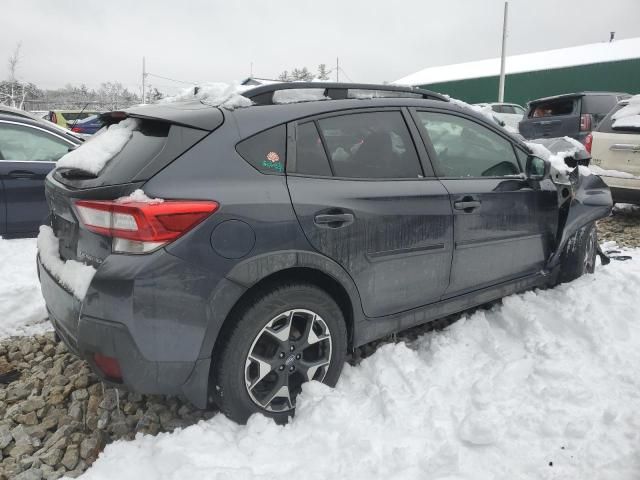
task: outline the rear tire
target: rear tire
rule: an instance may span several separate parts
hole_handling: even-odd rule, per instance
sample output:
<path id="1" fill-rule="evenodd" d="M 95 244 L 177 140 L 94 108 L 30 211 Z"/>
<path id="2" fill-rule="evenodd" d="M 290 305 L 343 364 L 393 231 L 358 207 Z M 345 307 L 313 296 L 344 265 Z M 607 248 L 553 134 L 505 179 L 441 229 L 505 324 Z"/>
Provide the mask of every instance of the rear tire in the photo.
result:
<path id="1" fill-rule="evenodd" d="M 214 354 L 214 366 L 211 379 L 212 393 L 222 412 L 231 419 L 243 425 L 253 413 L 261 413 L 274 419 L 279 423 L 284 423 L 294 414 L 296 397 L 305 381 L 316 380 L 335 387 L 345 362 L 347 343 L 347 333 L 343 314 L 340 308 L 330 295 L 314 285 L 295 282 L 264 290 L 253 297 L 235 317 L 230 319 L 234 324 L 230 331 L 226 332 L 219 352 Z"/>
<path id="2" fill-rule="evenodd" d="M 595 223 L 590 223 L 577 231 L 568 241 L 561 256 L 559 279 L 559 283 L 569 282 L 576 279 L 585 274 L 594 273 L 597 253 L 597 231 Z"/>

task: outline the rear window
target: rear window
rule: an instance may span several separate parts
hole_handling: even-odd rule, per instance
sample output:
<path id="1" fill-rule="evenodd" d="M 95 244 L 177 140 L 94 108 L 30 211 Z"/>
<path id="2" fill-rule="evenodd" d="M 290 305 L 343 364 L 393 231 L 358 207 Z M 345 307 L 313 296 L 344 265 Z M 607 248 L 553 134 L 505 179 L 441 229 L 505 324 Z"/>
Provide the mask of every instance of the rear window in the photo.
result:
<path id="1" fill-rule="evenodd" d="M 71 120 L 71 121 L 83 119 L 93 115 L 95 114 L 92 112 L 72 112 L 74 113 L 68 112 L 63 112 L 62 115 L 67 121 Z"/>
<path id="2" fill-rule="evenodd" d="M 638 129 L 631 128 L 627 127 L 623 128 L 613 128 L 613 115 L 626 105 L 624 104 L 617 104 L 605 117 L 600 123 L 595 131 L 606 133 L 625 133 L 638 134 Z"/>
<path id="3" fill-rule="evenodd" d="M 135 179 L 136 175 L 147 168 L 156 160 L 163 155 L 167 156 L 167 162 L 176 158 L 177 154 L 183 152 L 181 140 L 177 140 L 171 148 L 165 148 L 171 127 L 176 128 L 165 122 L 142 120 L 138 119 L 138 125 L 127 142 L 121 150 L 107 162 L 97 175 L 92 175 L 83 176 L 83 172 L 55 170 L 55 178 L 65 184 L 79 188 L 106 185 L 111 185 L 130 182 Z M 187 140 L 187 135 L 182 135 L 181 139 Z M 181 151 L 176 153 L 173 147 Z"/>
<path id="4" fill-rule="evenodd" d="M 594 115 L 601 115 L 601 118 L 615 106 L 617 102 L 617 97 L 612 95 L 588 95 L 583 97 L 582 108 L 582 113 L 588 113 Z"/>
<path id="5" fill-rule="evenodd" d="M 540 118 L 557 116 L 570 115 L 574 113 L 577 110 L 578 98 L 570 98 L 568 99 L 557 99 L 539 103 L 536 103 L 531 106 L 529 114 L 529 118 Z"/>
<path id="6" fill-rule="evenodd" d="M 286 129 L 285 125 L 280 125 L 252 136 L 239 143 L 236 147 L 237 152 L 249 163 L 255 168 L 262 173 L 269 174 L 282 174 L 284 171 L 286 151 Z"/>

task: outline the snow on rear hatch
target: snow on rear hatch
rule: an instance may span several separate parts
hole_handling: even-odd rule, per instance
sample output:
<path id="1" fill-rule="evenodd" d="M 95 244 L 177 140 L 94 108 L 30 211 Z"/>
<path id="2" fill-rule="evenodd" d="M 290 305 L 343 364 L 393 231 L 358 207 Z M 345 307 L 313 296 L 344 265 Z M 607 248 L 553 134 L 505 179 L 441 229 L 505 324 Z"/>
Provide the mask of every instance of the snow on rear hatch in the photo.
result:
<path id="1" fill-rule="evenodd" d="M 128 118 L 110 126 L 102 133 L 98 134 L 77 148 L 63 156 L 57 163 L 57 169 L 78 169 L 92 174 L 97 175 L 114 156 L 120 152 L 131 138 L 134 130 L 138 127 L 138 121 L 132 118 Z"/>

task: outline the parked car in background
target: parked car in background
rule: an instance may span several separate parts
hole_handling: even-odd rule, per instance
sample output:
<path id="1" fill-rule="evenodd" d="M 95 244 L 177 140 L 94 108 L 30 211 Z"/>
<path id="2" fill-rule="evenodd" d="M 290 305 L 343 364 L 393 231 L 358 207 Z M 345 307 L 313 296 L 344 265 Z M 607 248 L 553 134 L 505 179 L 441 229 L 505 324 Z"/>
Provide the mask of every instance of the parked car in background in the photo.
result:
<path id="1" fill-rule="evenodd" d="M 628 116 L 621 116 L 625 107 L 629 106 L 630 100 L 623 100 L 614 107 L 587 139 L 586 146 L 592 156 L 592 168 L 610 187 L 614 201 L 618 202 L 640 204 L 640 96 L 636 96 L 631 99 L 638 103 L 637 114 L 630 108 Z"/>
<path id="2" fill-rule="evenodd" d="M 527 139 L 568 136 L 584 143 L 586 137 L 594 129 L 613 107 L 621 100 L 629 97 L 629 94 L 614 92 L 579 92 L 538 99 L 529 102 L 526 116 L 519 124 L 519 132 Z"/>
<path id="3" fill-rule="evenodd" d="M 482 107 L 490 107 L 496 117 L 502 121 L 508 126 L 518 131 L 518 127 L 519 123 L 523 118 L 526 112 L 525 108 L 517 104 L 509 103 L 499 103 L 479 103 L 474 105 Z"/>
<path id="4" fill-rule="evenodd" d="M 556 183 L 550 176 L 551 165 L 488 117 L 434 92 L 401 87 L 312 82 L 272 84 L 249 89 L 234 98 L 200 98 L 164 105 L 139 106 L 109 115 L 111 126 L 100 143 L 121 147 L 115 155 L 97 155 L 96 147 L 82 146 L 46 178 L 46 190 L 52 226 L 42 228 L 38 263 L 42 290 L 54 328 L 71 350 L 86 360 L 103 381 L 143 393 L 183 394 L 202 409 L 215 402 L 226 415 L 241 423 L 256 411 L 284 422 L 292 413 L 303 382 L 314 380 L 335 385 L 348 351 L 389 334 L 529 288 L 567 281 L 594 270 L 598 240 L 594 221 L 611 213 L 611 193 L 596 175 L 583 176 L 577 169 L 572 182 Z M 60 261 L 82 262 L 87 273 L 81 285 L 64 277 Z M 248 106 L 231 110 L 217 106 L 223 101 Z M 289 102 L 296 89 L 306 101 Z"/>
<path id="5" fill-rule="evenodd" d="M 52 110 L 46 119 L 53 123 L 57 124 L 64 128 L 71 128 L 74 122 L 87 118 L 87 117 L 99 114 L 100 113 L 95 111 L 81 110 Z"/>
<path id="6" fill-rule="evenodd" d="M 82 140 L 69 132 L 47 121 L 7 112 L 6 107 L 0 107 L 0 234 L 4 237 L 23 237 L 32 236 L 37 233 L 39 227 L 46 219 L 48 211 L 44 193 L 44 178 L 54 168 L 56 160 L 73 148 L 81 144 Z"/>
<path id="7" fill-rule="evenodd" d="M 88 135 L 92 135 L 102 128 L 104 126 L 104 122 L 101 118 L 100 115 L 96 114 L 80 120 L 78 120 L 70 124 L 70 130 L 77 134 Z"/>

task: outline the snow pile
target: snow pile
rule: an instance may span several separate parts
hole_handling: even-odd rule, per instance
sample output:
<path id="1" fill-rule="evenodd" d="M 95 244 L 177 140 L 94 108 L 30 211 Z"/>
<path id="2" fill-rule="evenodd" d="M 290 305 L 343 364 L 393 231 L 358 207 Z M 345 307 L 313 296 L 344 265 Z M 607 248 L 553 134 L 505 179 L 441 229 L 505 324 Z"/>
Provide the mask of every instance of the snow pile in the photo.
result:
<path id="1" fill-rule="evenodd" d="M 131 137 L 137 126 L 137 121 L 132 118 L 127 118 L 116 124 L 111 125 L 101 133 L 97 134 L 77 148 L 63 156 L 57 163 L 57 168 L 66 168 L 79 169 L 97 175 L 103 169 L 107 162 L 122 150 Z"/>
<path id="2" fill-rule="evenodd" d="M 220 415 L 174 433 L 151 436 L 138 435 L 135 440 L 111 443 L 83 478 L 87 480 L 188 479 L 232 480 L 270 479 L 302 476 L 305 480 L 350 479 L 418 480 L 591 479 L 631 480 L 640 478 L 640 330 L 638 326 L 637 293 L 640 289 L 640 250 L 632 250 L 633 259 L 598 268 L 596 273 L 550 290 L 513 295 L 488 311 L 480 310 L 442 331 L 425 334 L 410 344 L 388 344 L 356 367 L 346 366 L 336 390 L 315 382 L 305 385 L 296 416 L 288 426 L 278 426 L 258 415 L 251 418 L 247 426 L 238 426 Z"/>
<path id="3" fill-rule="evenodd" d="M 574 156 L 579 150 L 584 150 L 584 146 L 572 138 L 566 136 L 561 139 L 570 145 L 565 150 L 552 153 L 547 146 L 538 143 L 529 141 L 525 143 L 534 155 L 548 161 L 551 165 L 551 178 L 558 183 L 568 183 L 567 176 L 573 169 L 566 164 L 564 158 Z M 590 174 L 589 170 L 585 168 L 579 168 L 581 174 L 586 175 Z M 554 146 L 550 144 L 549 147 Z"/>
<path id="4" fill-rule="evenodd" d="M 475 105 L 469 104 L 461 100 L 444 95 L 450 99 L 448 100 L 452 103 L 459 106 L 464 109 L 470 109 L 484 116 L 491 121 L 495 123 L 499 123 L 499 119 L 495 116 L 493 111 L 490 105 Z"/>
<path id="5" fill-rule="evenodd" d="M 614 121 L 612 125 L 613 128 L 640 128 L 640 95 L 636 95 L 630 98 L 627 105 L 615 113 L 612 117 Z"/>
<path id="6" fill-rule="evenodd" d="M 143 203 L 154 204 L 163 203 L 165 199 L 157 198 L 152 198 L 148 197 L 142 189 L 137 189 L 128 196 L 117 198 L 115 202 L 120 204 L 133 203 Z"/>
<path id="7" fill-rule="evenodd" d="M 0 239 L 0 339 L 11 336 L 30 335 L 43 332 L 51 329 L 51 325 L 47 320 L 47 314 L 38 281 L 36 266 L 36 239 L 20 239 L 12 240 Z"/>
<path id="8" fill-rule="evenodd" d="M 325 88 L 314 89 L 296 89 L 278 90 L 273 93 L 272 101 L 276 104 L 282 104 L 312 101 L 329 100 L 329 97 L 325 96 Z"/>
<path id="9" fill-rule="evenodd" d="M 251 86 L 243 86 L 235 84 L 231 85 L 220 82 L 210 82 L 197 86 L 197 94 L 193 86 L 183 90 L 179 95 L 162 99 L 159 103 L 170 103 L 178 101 L 184 101 L 197 99 L 206 104 L 231 110 L 238 108 L 251 106 L 252 102 L 249 98 L 242 96 L 242 92 L 254 87 Z"/>
<path id="10" fill-rule="evenodd" d="M 38 253 L 43 265 L 51 275 L 53 275 L 65 288 L 69 289 L 76 298 L 82 301 L 91 282 L 96 271 L 93 267 L 73 260 L 64 261 L 60 258 L 59 251 L 59 241 L 52 229 L 48 226 L 40 226 L 40 231 L 37 240 Z"/>

